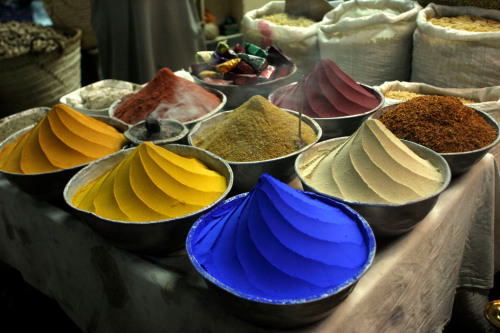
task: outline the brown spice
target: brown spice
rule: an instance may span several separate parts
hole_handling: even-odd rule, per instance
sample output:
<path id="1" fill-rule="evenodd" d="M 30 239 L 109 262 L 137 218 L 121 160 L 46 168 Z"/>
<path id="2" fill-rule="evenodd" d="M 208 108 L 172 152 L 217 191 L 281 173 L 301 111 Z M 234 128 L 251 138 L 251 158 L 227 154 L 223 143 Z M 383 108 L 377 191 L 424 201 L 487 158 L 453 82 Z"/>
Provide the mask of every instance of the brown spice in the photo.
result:
<path id="1" fill-rule="evenodd" d="M 298 150 L 299 139 L 298 134 L 298 118 L 273 104 L 259 94 L 252 97 L 240 107 L 225 115 L 223 119 L 200 134 L 193 143 L 196 146 L 208 150 L 226 160 L 236 162 L 260 161 L 284 156 Z M 302 122 L 301 131 L 304 141 L 308 144 L 313 142 L 318 137 L 310 126 Z"/>
<path id="2" fill-rule="evenodd" d="M 473 109 L 463 104 L 458 98 L 449 96 L 421 96 L 402 103 L 398 105 L 381 116 L 380 121 L 399 138 L 414 142 L 427 147 L 439 153 L 445 153 L 466 152 L 482 148 L 492 143 L 497 138 L 497 133 L 494 127 L 489 124 Z"/>
<path id="3" fill-rule="evenodd" d="M 198 118 L 210 112 L 220 105 L 221 101 L 215 94 L 207 91 L 195 83 L 181 77 L 176 76 L 169 68 L 161 68 L 152 80 L 144 87 L 136 93 L 131 95 L 118 105 L 114 113 L 115 117 L 129 124 L 135 124 L 145 119 L 149 114 L 154 112 L 157 119 L 175 119 L 181 122 L 187 122 Z"/>

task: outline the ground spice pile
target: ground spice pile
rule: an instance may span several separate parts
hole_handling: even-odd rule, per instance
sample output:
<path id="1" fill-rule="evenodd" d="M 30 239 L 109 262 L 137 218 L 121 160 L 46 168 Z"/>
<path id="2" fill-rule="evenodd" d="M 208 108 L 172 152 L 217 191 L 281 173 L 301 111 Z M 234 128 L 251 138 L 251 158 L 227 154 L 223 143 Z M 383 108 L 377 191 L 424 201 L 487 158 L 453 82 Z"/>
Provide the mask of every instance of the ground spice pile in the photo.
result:
<path id="1" fill-rule="evenodd" d="M 136 93 L 128 97 L 121 103 L 117 107 L 114 113 L 115 117 L 129 124 L 134 124 L 146 119 L 149 113 L 154 113 L 156 118 L 161 119 L 175 119 L 181 122 L 187 122 L 198 118 L 213 110 L 220 105 L 221 101 L 215 94 L 207 91 L 195 83 L 176 75 L 169 68 L 161 68 L 149 83 Z"/>
<path id="2" fill-rule="evenodd" d="M 194 140 L 193 145 L 208 150 L 226 160 L 236 162 L 260 161 L 284 156 L 298 150 L 299 145 L 298 128 L 298 119 L 299 118 L 276 106 L 260 95 L 255 95 L 239 107 L 224 116 L 224 118 L 213 126 L 206 129 Z M 302 121 L 301 128 L 302 137 L 307 144 L 314 142 L 317 136 L 310 126 Z"/>
<path id="3" fill-rule="evenodd" d="M 427 147 L 439 153 L 451 153 L 472 151 L 489 145 L 496 139 L 497 133 L 494 127 L 489 124 L 473 109 L 463 104 L 458 98 L 449 96 L 421 96 L 402 103 L 385 113 L 380 120 L 387 128 L 399 138 L 414 142 Z"/>

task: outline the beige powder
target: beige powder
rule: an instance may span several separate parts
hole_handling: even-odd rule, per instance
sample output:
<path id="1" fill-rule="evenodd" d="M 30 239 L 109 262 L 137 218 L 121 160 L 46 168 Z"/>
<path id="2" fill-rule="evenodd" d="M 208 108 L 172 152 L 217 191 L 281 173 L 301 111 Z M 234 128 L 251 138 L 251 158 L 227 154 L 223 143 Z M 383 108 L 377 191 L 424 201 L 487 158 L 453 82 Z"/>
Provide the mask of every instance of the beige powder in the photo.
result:
<path id="1" fill-rule="evenodd" d="M 304 164 L 300 171 L 305 180 L 316 189 L 327 194 L 353 201 L 375 203 L 398 203 L 411 201 L 431 194 L 438 190 L 443 184 L 443 177 L 439 170 L 428 161 L 419 157 L 389 131 L 379 120 L 369 119 L 352 135 L 341 144 L 331 149 L 326 149 L 319 151 Z"/>

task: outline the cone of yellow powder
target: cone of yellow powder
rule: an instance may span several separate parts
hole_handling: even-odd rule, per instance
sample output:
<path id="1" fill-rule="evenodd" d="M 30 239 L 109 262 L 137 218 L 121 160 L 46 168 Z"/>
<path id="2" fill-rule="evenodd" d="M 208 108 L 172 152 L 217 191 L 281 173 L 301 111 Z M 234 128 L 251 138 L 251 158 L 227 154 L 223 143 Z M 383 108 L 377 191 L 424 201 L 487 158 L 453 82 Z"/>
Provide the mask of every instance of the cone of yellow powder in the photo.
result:
<path id="1" fill-rule="evenodd" d="M 85 164 L 118 151 L 128 142 L 122 133 L 112 126 L 79 112 L 63 104 L 57 104 L 30 130 L 20 136 L 14 141 L 4 145 L 0 153 L 0 169 L 6 172 L 24 174 L 35 174 L 51 172 L 74 167 Z"/>
<path id="2" fill-rule="evenodd" d="M 107 117 L 97 116 L 91 117 L 83 114 L 63 104 L 58 104 L 46 110 L 45 114 L 30 124 L 26 123 L 25 128 L 17 131 L 6 138 L 0 145 L 0 173 L 12 184 L 26 193 L 38 199 L 50 202 L 57 205 L 65 205 L 63 198 L 63 190 L 66 184 L 77 171 L 90 162 L 120 150 L 128 141 L 123 134 L 126 129 L 127 125 L 120 121 Z M 22 117 L 22 112 L 5 119 L 13 122 L 14 127 L 18 117 Z"/>
<path id="3" fill-rule="evenodd" d="M 134 148 L 126 149 L 90 164 L 77 173 L 67 184 L 63 194 L 66 202 L 85 223 L 119 247 L 138 253 L 163 254 L 184 245 L 188 230 L 197 218 L 226 197 L 230 190 L 233 182 L 233 176 L 230 165 L 219 157 L 205 150 L 190 146 L 176 144 L 156 145 L 151 142 L 145 142 Z"/>

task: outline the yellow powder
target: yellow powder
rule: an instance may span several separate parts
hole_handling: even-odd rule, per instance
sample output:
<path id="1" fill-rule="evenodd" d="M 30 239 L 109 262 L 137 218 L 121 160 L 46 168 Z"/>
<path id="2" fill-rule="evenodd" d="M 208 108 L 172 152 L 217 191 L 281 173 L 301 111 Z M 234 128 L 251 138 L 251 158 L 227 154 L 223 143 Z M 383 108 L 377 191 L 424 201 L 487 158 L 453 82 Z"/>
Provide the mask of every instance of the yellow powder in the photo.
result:
<path id="1" fill-rule="evenodd" d="M 112 220 L 142 222 L 168 219 L 189 214 L 208 206 L 219 198 L 227 188 L 226 178 L 215 171 L 210 169 L 197 159 L 183 157 L 157 146 L 150 142 L 145 142 L 138 146 L 118 164 L 113 168 L 92 182 L 79 189 L 72 200 L 74 206 Z"/>
<path id="2" fill-rule="evenodd" d="M 119 150 L 128 142 L 124 135 L 113 127 L 98 120 L 83 114 L 63 104 L 56 104 L 35 127 L 15 141 L 5 146 L 0 153 L 0 168 L 8 172 L 32 174 L 55 171 L 84 164 L 113 153 Z"/>

